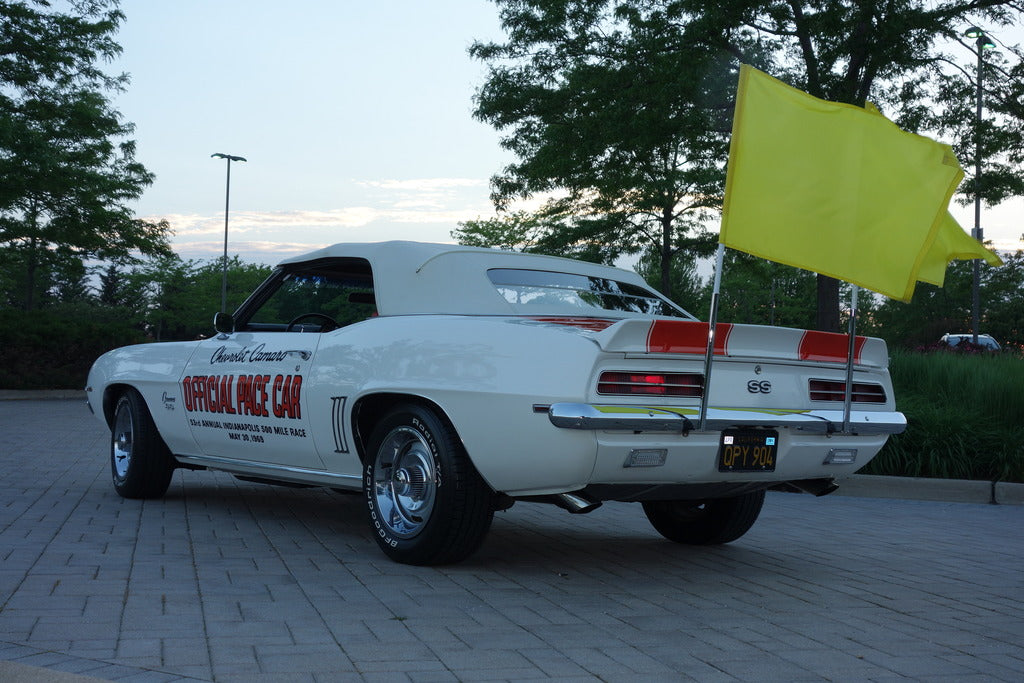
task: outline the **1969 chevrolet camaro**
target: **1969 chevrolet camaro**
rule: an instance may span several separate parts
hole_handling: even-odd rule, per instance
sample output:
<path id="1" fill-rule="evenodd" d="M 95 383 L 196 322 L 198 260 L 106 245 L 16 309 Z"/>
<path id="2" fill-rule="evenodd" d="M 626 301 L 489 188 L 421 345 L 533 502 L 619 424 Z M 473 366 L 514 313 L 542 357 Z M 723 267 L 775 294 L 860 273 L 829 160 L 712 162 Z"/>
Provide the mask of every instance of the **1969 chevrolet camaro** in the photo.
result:
<path id="1" fill-rule="evenodd" d="M 88 378 L 89 408 L 112 429 L 110 456 L 114 488 L 125 498 L 162 497 L 176 468 L 222 470 L 248 480 L 361 490 L 369 523 L 382 550 L 395 561 L 417 565 L 457 562 L 478 549 L 496 512 L 518 501 L 550 502 L 577 513 L 590 511 L 606 500 L 638 502 L 657 531 L 676 543 L 714 544 L 736 540 L 755 523 L 768 488 L 824 494 L 875 456 L 888 436 L 905 429 L 905 417 L 895 410 L 884 341 L 856 338 L 849 409 L 845 399 L 848 336 L 773 327 L 719 323 L 714 337 L 711 380 L 705 385 L 708 326 L 656 293 L 636 273 L 567 259 L 447 245 L 391 242 L 337 245 L 283 262 L 233 315 L 217 314 L 214 337 L 199 341 L 147 344 L 114 350 L 97 359 Z"/>

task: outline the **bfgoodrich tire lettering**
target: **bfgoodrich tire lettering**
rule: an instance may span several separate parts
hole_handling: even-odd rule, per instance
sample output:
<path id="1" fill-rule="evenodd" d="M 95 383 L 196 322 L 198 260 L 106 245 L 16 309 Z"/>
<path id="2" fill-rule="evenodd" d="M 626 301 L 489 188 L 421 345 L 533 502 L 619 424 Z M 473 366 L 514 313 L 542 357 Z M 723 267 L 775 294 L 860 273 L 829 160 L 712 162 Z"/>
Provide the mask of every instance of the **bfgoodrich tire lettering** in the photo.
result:
<path id="1" fill-rule="evenodd" d="M 473 466 L 451 425 L 432 410 L 416 403 L 395 406 L 375 427 L 368 442 L 363 484 L 369 522 L 378 545 L 393 560 L 406 564 L 433 565 L 457 562 L 472 554 L 480 545 L 492 521 L 491 492 Z"/>
<path id="2" fill-rule="evenodd" d="M 116 401 L 111 429 L 111 466 L 113 485 L 118 494 L 126 498 L 141 499 L 158 498 L 164 495 L 170 483 L 175 466 L 173 458 L 158 432 L 144 400 L 136 390 L 128 389 Z"/>
<path id="3" fill-rule="evenodd" d="M 701 501 L 656 501 L 643 503 L 644 512 L 656 530 L 668 539 L 679 543 L 703 545 L 724 544 L 738 539 L 750 529 L 759 515 L 766 493 L 762 490 L 734 497 Z"/>

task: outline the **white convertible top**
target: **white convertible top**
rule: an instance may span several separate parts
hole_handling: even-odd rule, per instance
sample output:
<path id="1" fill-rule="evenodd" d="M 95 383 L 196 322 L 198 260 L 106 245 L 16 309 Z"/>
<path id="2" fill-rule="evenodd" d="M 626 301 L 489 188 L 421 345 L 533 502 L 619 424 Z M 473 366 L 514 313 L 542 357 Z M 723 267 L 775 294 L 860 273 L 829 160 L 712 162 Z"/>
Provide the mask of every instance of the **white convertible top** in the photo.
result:
<path id="1" fill-rule="evenodd" d="M 280 265 L 292 264 L 330 258 L 359 258 L 367 260 L 372 268 L 377 309 L 381 315 L 439 314 L 500 315 L 514 314 L 513 309 L 488 278 L 487 271 L 496 267 L 569 273 L 615 280 L 651 289 L 637 273 L 622 269 L 564 258 L 466 246 L 404 241 L 389 241 L 376 243 L 341 243 L 282 261 Z"/>

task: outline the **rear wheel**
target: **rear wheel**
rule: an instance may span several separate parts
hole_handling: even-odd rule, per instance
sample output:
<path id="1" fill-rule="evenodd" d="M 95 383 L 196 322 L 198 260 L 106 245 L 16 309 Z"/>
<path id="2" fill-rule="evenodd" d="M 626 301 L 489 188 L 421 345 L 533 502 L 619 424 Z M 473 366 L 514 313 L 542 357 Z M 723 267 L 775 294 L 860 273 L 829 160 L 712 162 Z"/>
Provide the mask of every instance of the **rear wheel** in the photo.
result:
<path id="1" fill-rule="evenodd" d="M 734 497 L 699 501 L 652 501 L 643 503 L 644 512 L 656 530 L 668 539 L 678 543 L 702 545 L 724 544 L 738 539 L 750 529 L 759 516 L 765 497 L 765 490 Z"/>
<path id="2" fill-rule="evenodd" d="M 114 488 L 121 497 L 137 499 L 159 498 L 164 495 L 170 483 L 174 469 L 174 460 L 159 434 L 144 400 L 135 389 L 128 389 L 119 397 L 115 406 L 111 437 L 111 469 Z"/>
<path id="3" fill-rule="evenodd" d="M 415 404 L 405 404 L 396 407 L 375 427 L 368 442 L 363 485 L 369 518 L 377 543 L 391 559 L 405 564 L 433 565 L 457 562 L 471 555 L 481 544 L 493 518 L 490 490 L 472 464 L 453 428 L 431 409 Z"/>

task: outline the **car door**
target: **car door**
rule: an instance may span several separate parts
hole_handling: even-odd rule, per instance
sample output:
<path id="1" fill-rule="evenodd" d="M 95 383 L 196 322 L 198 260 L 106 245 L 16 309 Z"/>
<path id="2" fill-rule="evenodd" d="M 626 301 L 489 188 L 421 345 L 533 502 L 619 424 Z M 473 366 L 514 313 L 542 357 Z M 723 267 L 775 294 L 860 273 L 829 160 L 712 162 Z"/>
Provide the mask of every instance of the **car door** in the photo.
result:
<path id="1" fill-rule="evenodd" d="M 312 390 L 315 377 L 333 376 L 330 369 L 316 368 L 318 348 L 326 335 L 345 333 L 339 329 L 376 315 L 370 263 L 358 258 L 327 258 L 285 265 L 279 269 L 245 302 L 231 321 L 230 330 L 203 342 L 188 364 L 181 383 L 190 428 L 204 456 L 302 469 L 334 469 L 336 463 L 326 463 L 319 454 L 313 436 L 316 429 L 329 434 L 334 423 L 326 419 L 314 424 L 311 400 L 316 398 Z"/>
<path id="2" fill-rule="evenodd" d="M 181 386 L 189 427 L 203 455 L 229 459 L 320 470 L 323 466 L 310 435 L 307 402 L 303 388 L 321 334 L 295 331 L 265 332 L 239 331 L 203 341 L 186 367 Z"/>

